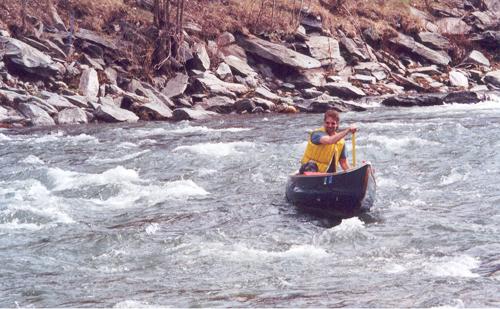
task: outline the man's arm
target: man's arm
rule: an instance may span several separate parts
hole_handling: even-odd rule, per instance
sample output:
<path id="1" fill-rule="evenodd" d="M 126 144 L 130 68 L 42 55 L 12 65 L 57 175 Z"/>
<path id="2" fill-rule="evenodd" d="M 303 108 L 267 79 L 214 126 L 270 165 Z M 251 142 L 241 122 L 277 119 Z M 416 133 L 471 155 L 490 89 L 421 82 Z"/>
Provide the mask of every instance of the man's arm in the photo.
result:
<path id="1" fill-rule="evenodd" d="M 351 125 L 351 127 L 341 131 L 331 136 L 327 135 L 321 137 L 320 142 L 322 144 L 334 144 L 336 143 L 343 138 L 349 133 L 353 133 L 357 130 L 355 126 L 353 125 Z"/>

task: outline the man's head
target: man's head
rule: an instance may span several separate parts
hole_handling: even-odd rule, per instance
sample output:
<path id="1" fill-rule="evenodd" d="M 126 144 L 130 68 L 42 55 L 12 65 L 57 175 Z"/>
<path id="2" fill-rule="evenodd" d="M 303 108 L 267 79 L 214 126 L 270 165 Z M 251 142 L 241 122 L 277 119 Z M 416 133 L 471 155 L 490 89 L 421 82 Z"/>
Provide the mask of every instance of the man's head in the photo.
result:
<path id="1" fill-rule="evenodd" d="M 338 128 L 338 127 L 340 120 L 339 115 L 336 111 L 332 110 L 328 110 L 324 115 L 324 127 L 326 131 L 327 134 L 330 135 L 334 134 Z"/>

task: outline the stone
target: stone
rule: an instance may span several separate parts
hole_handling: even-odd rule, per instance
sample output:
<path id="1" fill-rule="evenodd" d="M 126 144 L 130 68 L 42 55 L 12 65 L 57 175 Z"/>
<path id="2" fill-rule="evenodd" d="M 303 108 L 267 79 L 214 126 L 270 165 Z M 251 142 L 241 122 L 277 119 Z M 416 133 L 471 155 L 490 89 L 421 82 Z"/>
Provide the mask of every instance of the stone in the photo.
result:
<path id="1" fill-rule="evenodd" d="M 245 37 L 243 36 L 237 36 L 237 43 L 249 53 L 257 55 L 274 63 L 289 66 L 298 69 L 309 69 L 321 67 L 321 62 L 313 58 L 294 51 L 282 45 L 263 40 L 254 36 Z"/>
<path id="2" fill-rule="evenodd" d="M 204 99 L 200 105 L 206 110 L 207 110 L 215 112 L 222 114 L 226 114 L 231 113 L 234 109 L 234 100 L 230 98 L 223 96 L 216 96 L 206 99 Z"/>
<path id="3" fill-rule="evenodd" d="M 215 73 L 220 79 L 226 81 L 232 78 L 232 74 L 231 69 L 228 64 L 224 63 L 220 63 Z"/>
<path id="4" fill-rule="evenodd" d="M 353 81 L 364 83 L 367 84 L 375 84 L 377 80 L 375 77 L 366 75 L 358 74 L 356 74 L 352 76 L 348 79 L 352 82 Z"/>
<path id="5" fill-rule="evenodd" d="M 53 77 L 64 73 L 64 67 L 60 64 L 54 62 L 52 58 L 37 49 L 32 47 L 25 43 L 16 39 L 7 37 L 0 37 L 0 45 L 4 45 L 3 57 L 5 62 L 13 65 L 25 72 L 45 77 Z"/>
<path id="6" fill-rule="evenodd" d="M 181 73 L 177 73 L 174 78 L 170 79 L 167 83 L 165 87 L 161 92 L 169 98 L 174 98 L 183 94 L 187 88 L 188 84 L 189 77 L 185 74 Z"/>
<path id="7" fill-rule="evenodd" d="M 236 40 L 233 34 L 229 32 L 223 32 L 217 39 L 217 45 L 222 47 L 225 46 L 232 44 L 236 42 Z"/>
<path id="8" fill-rule="evenodd" d="M 189 68 L 191 69 L 195 69 L 203 71 L 207 71 L 210 67 L 210 59 L 205 47 L 206 46 L 202 43 L 197 43 L 194 47 L 193 58 L 188 61 L 187 63 Z"/>
<path id="9" fill-rule="evenodd" d="M 234 97 L 234 93 L 240 95 L 248 92 L 250 90 L 244 85 L 233 83 L 225 82 L 219 79 L 214 75 L 210 73 L 206 72 L 199 76 L 194 79 L 198 87 L 213 94 L 226 95 L 224 96 Z"/>
<path id="10" fill-rule="evenodd" d="M 76 106 L 71 103 L 64 97 L 57 94 L 46 91 L 41 91 L 40 96 L 44 101 L 45 103 L 50 105 L 60 111 L 61 110 L 67 108 L 73 108 Z"/>
<path id="11" fill-rule="evenodd" d="M 451 44 L 447 38 L 437 33 L 429 32 L 422 32 L 418 33 L 418 39 L 419 39 L 421 43 L 430 48 L 435 49 L 443 50 L 447 50 L 451 48 Z"/>
<path id="12" fill-rule="evenodd" d="M 377 80 L 382 80 L 387 78 L 387 75 L 390 70 L 382 65 L 381 63 L 375 62 L 363 62 L 353 67 L 354 72 L 357 74 L 376 77 Z"/>
<path id="13" fill-rule="evenodd" d="M 148 103 L 139 106 L 136 112 L 141 120 L 167 120 L 173 118 L 173 113 L 171 109 L 167 105 L 159 101 Z"/>
<path id="14" fill-rule="evenodd" d="M 454 87 L 459 87 L 468 88 L 468 80 L 466 76 L 461 72 L 456 70 L 453 70 L 449 72 L 449 77 L 450 85 Z"/>
<path id="15" fill-rule="evenodd" d="M 363 51 L 359 48 L 358 47 L 355 41 L 351 39 L 346 37 L 342 37 L 340 40 L 340 46 L 344 48 L 347 53 L 349 54 L 352 59 L 356 59 L 355 63 L 356 62 L 361 61 L 367 61 L 370 59 L 368 55 L 366 55 L 364 51 Z"/>
<path id="16" fill-rule="evenodd" d="M 218 116 L 218 114 L 214 112 L 202 110 L 198 110 L 186 108 L 178 108 L 173 111 L 173 116 L 174 120 L 178 121 L 187 120 L 202 120 Z"/>
<path id="17" fill-rule="evenodd" d="M 100 120 L 108 122 L 137 122 L 140 118 L 132 112 L 121 108 L 115 105 L 107 104 L 98 106 L 95 112 L 95 116 Z"/>
<path id="18" fill-rule="evenodd" d="M 362 90 L 355 86 L 347 82 L 339 82 L 335 83 L 328 83 L 324 85 L 325 89 L 332 95 L 344 98 L 359 98 L 367 95 L 362 91 Z"/>
<path id="19" fill-rule="evenodd" d="M 262 87 L 258 87 L 255 89 L 255 93 L 256 95 L 268 100 L 273 101 L 278 101 L 280 100 L 280 96 L 276 95 L 266 88 Z"/>
<path id="20" fill-rule="evenodd" d="M 80 29 L 74 33 L 74 34 L 76 38 L 81 40 L 86 41 L 97 44 L 105 48 L 109 49 L 113 51 L 117 51 L 118 49 L 115 43 L 112 41 L 102 37 L 102 36 L 97 33 L 87 29 L 82 28 L 78 28 Z"/>
<path id="21" fill-rule="evenodd" d="M 460 92 L 453 92 L 446 95 L 442 100 L 446 103 L 469 103 L 467 104 L 473 103 L 477 103 L 481 101 L 481 99 L 477 93 L 470 91 L 462 91 Z"/>
<path id="22" fill-rule="evenodd" d="M 332 66 L 336 70 L 340 70 L 344 68 L 346 64 L 345 60 L 341 55 L 338 41 L 332 38 L 324 36 L 311 36 L 306 43 L 313 58 L 319 60 L 322 66 Z"/>
<path id="23" fill-rule="evenodd" d="M 51 126 L 55 125 L 55 122 L 47 112 L 38 106 L 30 103 L 20 103 L 18 106 L 18 110 L 30 121 L 31 125 L 36 126 Z"/>
<path id="24" fill-rule="evenodd" d="M 83 95 L 91 98 L 93 97 L 97 97 L 99 92 L 99 82 L 97 73 L 95 69 L 91 68 L 84 70 L 80 78 L 79 88 L 79 92 Z"/>
<path id="25" fill-rule="evenodd" d="M 89 106 L 89 100 L 88 98 L 84 96 L 74 95 L 64 95 L 63 97 L 67 99 L 69 102 L 78 107 L 84 108 L 88 108 Z"/>
<path id="26" fill-rule="evenodd" d="M 446 17 L 448 18 L 443 18 L 438 20 L 436 23 L 437 27 L 438 25 L 438 30 L 440 34 L 441 34 L 464 35 L 469 33 L 471 31 L 471 27 L 459 18 L 453 17 Z"/>
<path id="27" fill-rule="evenodd" d="M 486 67 L 490 67 L 490 61 L 480 52 L 476 50 L 473 50 L 467 57 L 464 62 L 467 63 L 478 64 Z"/>
<path id="28" fill-rule="evenodd" d="M 497 71 L 492 71 L 486 74 L 483 79 L 484 79 L 484 82 L 495 87 L 500 88 L 500 70 L 495 70 Z"/>
<path id="29" fill-rule="evenodd" d="M 391 42 L 399 46 L 407 49 L 408 51 L 417 55 L 432 63 L 440 65 L 447 65 L 451 62 L 451 58 L 446 54 L 441 53 L 433 50 L 419 43 L 414 41 L 414 39 L 410 37 L 403 34 L 399 33 L 398 37 L 390 39 Z"/>
<path id="30" fill-rule="evenodd" d="M 229 66 L 234 73 L 240 75 L 244 77 L 249 76 L 253 76 L 257 75 L 257 73 L 253 68 L 249 66 L 247 62 L 235 56 L 231 55 L 224 57 L 224 62 L 229 65 Z"/>
<path id="31" fill-rule="evenodd" d="M 401 106 L 403 107 L 420 106 L 444 105 L 443 95 L 427 94 L 421 94 L 417 95 L 402 95 L 390 97 L 383 100 L 380 104 L 387 106 Z"/>
<path id="32" fill-rule="evenodd" d="M 86 113 L 80 108 L 75 107 L 71 108 L 67 108 L 60 111 L 56 117 L 56 122 L 61 125 L 70 124 L 83 124 L 88 123 L 88 118 Z"/>
<path id="33" fill-rule="evenodd" d="M 236 102 L 235 101 L 234 107 L 237 112 L 241 114 L 241 113 L 246 112 L 250 113 L 251 111 L 255 109 L 256 105 L 255 102 L 250 99 L 243 99 Z"/>

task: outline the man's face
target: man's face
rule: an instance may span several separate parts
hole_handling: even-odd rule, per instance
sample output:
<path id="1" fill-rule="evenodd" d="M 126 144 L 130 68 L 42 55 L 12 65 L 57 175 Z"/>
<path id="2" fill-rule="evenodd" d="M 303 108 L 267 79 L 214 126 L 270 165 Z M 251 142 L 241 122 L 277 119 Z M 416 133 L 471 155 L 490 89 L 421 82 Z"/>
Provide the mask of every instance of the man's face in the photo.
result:
<path id="1" fill-rule="evenodd" d="M 324 126 L 326 131 L 328 135 L 333 135 L 337 129 L 338 127 L 338 121 L 335 119 L 331 117 L 327 117 L 324 121 Z"/>

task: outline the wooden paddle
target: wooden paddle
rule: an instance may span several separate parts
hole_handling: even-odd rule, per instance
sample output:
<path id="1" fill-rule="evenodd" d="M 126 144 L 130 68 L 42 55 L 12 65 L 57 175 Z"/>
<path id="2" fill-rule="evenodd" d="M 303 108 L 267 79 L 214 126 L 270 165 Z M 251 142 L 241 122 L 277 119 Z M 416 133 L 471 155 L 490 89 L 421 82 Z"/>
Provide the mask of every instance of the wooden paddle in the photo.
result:
<path id="1" fill-rule="evenodd" d="M 356 132 L 352 133 L 352 163 L 353 169 L 356 166 Z"/>

